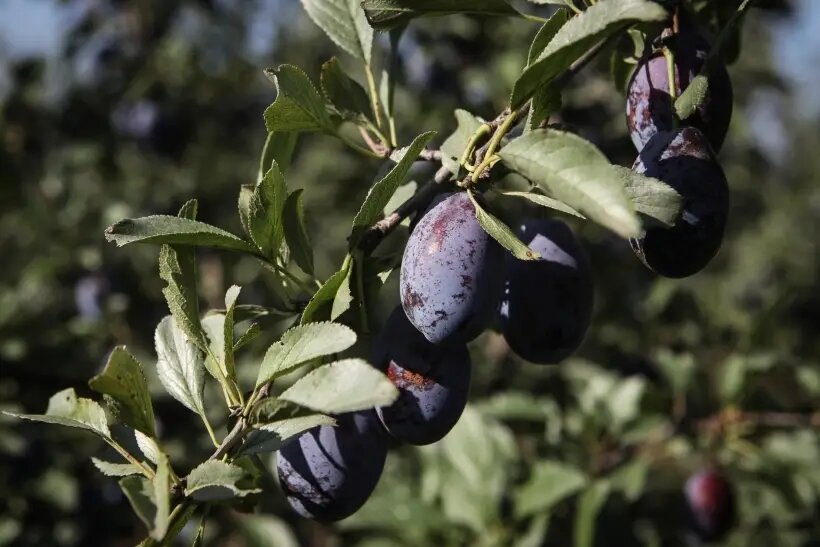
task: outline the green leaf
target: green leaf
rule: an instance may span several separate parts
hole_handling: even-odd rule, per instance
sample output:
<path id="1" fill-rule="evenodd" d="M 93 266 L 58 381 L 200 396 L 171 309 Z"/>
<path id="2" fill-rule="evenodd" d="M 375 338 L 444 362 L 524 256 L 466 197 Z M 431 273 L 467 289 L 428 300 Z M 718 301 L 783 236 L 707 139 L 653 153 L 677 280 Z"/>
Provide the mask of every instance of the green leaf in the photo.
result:
<path id="1" fill-rule="evenodd" d="M 345 359 L 317 368 L 300 379 L 280 395 L 280 399 L 323 413 L 336 414 L 392 404 L 398 396 L 398 391 L 394 384 L 382 373 L 366 362 L 360 359 Z"/>
<path id="2" fill-rule="evenodd" d="M 371 61 L 371 56 L 373 32 L 368 23 L 360 6 L 360 0 L 301 0 L 304 7 L 310 17 L 331 39 L 335 43 L 350 54 L 369 65 Z"/>
<path id="3" fill-rule="evenodd" d="M 350 286 L 351 282 L 351 278 L 354 274 L 356 261 L 355 260 L 351 262 L 351 266 L 348 270 L 346 275 L 342 280 L 334 297 L 330 317 L 331 321 L 335 321 L 340 316 L 349 309 L 353 299 Z"/>
<path id="4" fill-rule="evenodd" d="M 426 145 L 435 134 L 435 132 L 427 132 L 416 137 L 389 173 L 372 187 L 355 217 L 353 223 L 352 234 L 350 240 L 350 247 L 354 248 L 362 234 L 380 217 L 385 206 L 392 196 L 396 189 L 404 180 L 410 168 Z"/>
<path id="5" fill-rule="evenodd" d="M 379 97 L 383 108 L 386 115 L 389 120 L 394 120 L 394 107 L 395 85 L 401 69 L 398 48 L 398 44 L 407 25 L 402 25 L 389 31 L 389 35 L 390 49 L 388 59 L 386 63 L 387 67 L 381 71 L 381 75 L 379 85 Z"/>
<path id="6" fill-rule="evenodd" d="M 465 110 L 457 109 L 455 113 L 457 124 L 457 129 L 441 144 L 440 149 L 442 153 L 442 165 L 447 168 L 450 172 L 455 174 L 459 172 L 460 167 L 459 162 L 464 151 L 472 135 L 475 134 L 484 122 L 479 118 Z"/>
<path id="7" fill-rule="evenodd" d="M 143 522 L 149 530 L 153 530 L 154 522 L 157 512 L 154 489 L 151 481 L 141 476 L 131 475 L 123 478 L 118 482 L 135 513 Z"/>
<path id="8" fill-rule="evenodd" d="M 576 135 L 555 130 L 536 130 L 514 140 L 498 153 L 505 164 L 541 187 L 552 196 L 593 220 L 626 238 L 639 236 L 641 227 L 640 221 L 624 189 L 620 174 L 594 145 Z"/>
<path id="9" fill-rule="evenodd" d="M 192 470 L 186 478 L 186 485 L 185 494 L 200 502 L 218 501 L 260 492 L 260 489 L 250 489 L 242 488 L 238 484 L 246 478 L 246 472 L 239 466 L 229 463 L 216 460 L 207 460 Z"/>
<path id="10" fill-rule="evenodd" d="M 199 317 L 199 305 L 197 291 L 197 277 L 195 253 L 192 248 L 185 246 L 178 246 L 162 245 L 159 254 L 159 275 L 166 283 L 163 292 L 170 311 L 175 318 L 178 324 L 192 342 L 203 350 L 206 346 Z M 179 217 L 194 221 L 197 213 L 197 200 L 189 200 L 180 210 Z"/>
<path id="11" fill-rule="evenodd" d="M 290 526 L 285 521 L 271 515 L 257 515 L 236 513 L 236 518 L 246 547 L 301 547 Z"/>
<path id="12" fill-rule="evenodd" d="M 560 29 L 571 17 L 569 10 L 563 9 L 558 9 L 541 27 L 534 38 L 529 50 L 528 55 L 527 65 L 533 64 L 538 58 Z"/>
<path id="13" fill-rule="evenodd" d="M 247 218 L 248 230 L 252 239 L 260 251 L 262 255 L 271 260 L 278 256 L 284 235 L 283 220 L 283 211 L 287 193 L 286 183 L 275 161 L 262 180 L 257 184 L 248 200 Z"/>
<path id="14" fill-rule="evenodd" d="M 583 488 L 587 480 L 583 472 L 576 468 L 557 461 L 543 460 L 534 465 L 530 479 L 516 491 L 514 499 L 515 514 L 517 518 L 523 518 L 535 514 L 548 511 L 560 501 L 572 495 Z"/>
<path id="15" fill-rule="evenodd" d="M 709 92 L 709 76 L 722 62 L 722 51 L 733 34 L 736 27 L 750 4 L 750 0 L 744 0 L 738 7 L 736 11 L 721 31 L 714 45 L 705 60 L 700 72 L 690 83 L 677 99 L 674 105 L 677 117 L 681 120 L 685 120 L 695 113 L 698 107 L 702 104 Z"/>
<path id="16" fill-rule="evenodd" d="M 224 360 L 227 378 L 236 379 L 236 375 L 234 357 L 234 318 L 236 302 L 238 298 L 241 288 L 237 285 L 233 285 L 226 291 L 225 300 L 226 312 L 223 330 L 224 344 Z"/>
<path id="17" fill-rule="evenodd" d="M 168 458 L 165 454 L 161 454 L 157 462 L 156 472 L 152 482 L 154 496 L 153 498 L 156 508 L 151 535 L 155 540 L 162 540 L 165 536 L 169 526 L 171 509 L 170 504 L 171 474 L 170 466 Z"/>
<path id="18" fill-rule="evenodd" d="M 89 430 L 107 439 L 111 437 L 104 410 L 99 404 L 92 400 L 83 398 L 78 398 L 73 388 L 69 388 L 53 395 L 49 400 L 46 414 L 22 414 L 10 412 L 4 412 L 4 414 L 27 420 L 42 422 Z"/>
<path id="19" fill-rule="evenodd" d="M 613 490 L 622 492 L 627 501 L 634 502 L 639 498 L 644 489 L 649 468 L 648 462 L 640 459 L 636 459 L 618 468 L 615 472 L 610 475 L 611 483 Z"/>
<path id="20" fill-rule="evenodd" d="M 137 465 L 130 463 L 115 463 L 102 460 L 92 457 L 91 459 L 96 468 L 105 475 L 111 477 L 122 477 L 141 473 L 141 469 Z"/>
<path id="21" fill-rule="evenodd" d="M 600 41 L 628 26 L 638 22 L 662 21 L 668 17 L 666 10 L 658 4 L 650 0 L 620 0 L 616 1 L 602 1 L 590 6 L 582 13 L 573 17 L 558 30 L 534 62 L 530 63 L 514 86 L 511 98 L 511 107 L 515 110 L 522 106 L 543 86 L 547 85 L 556 77 L 565 71 L 595 44 Z"/>
<path id="22" fill-rule="evenodd" d="M 292 192 L 288 197 L 284 206 L 283 218 L 285 239 L 290 250 L 290 256 L 303 271 L 310 275 L 314 274 L 313 250 L 307 230 L 302 195 L 304 189 L 299 189 Z"/>
<path id="23" fill-rule="evenodd" d="M 575 539 L 574 543 L 575 547 L 593 547 L 595 538 L 595 526 L 598 514 L 610 493 L 610 483 L 605 480 L 598 480 L 589 486 L 580 497 L 578 503 L 575 516 L 574 529 Z"/>
<path id="24" fill-rule="evenodd" d="M 342 118 L 355 122 L 363 122 L 372 115 L 370 101 L 364 88 L 345 73 L 338 60 L 334 57 L 322 65 L 321 78 L 321 86 L 324 96 L 335 108 Z"/>
<path id="25" fill-rule="evenodd" d="M 261 327 L 259 323 L 252 323 L 248 328 L 236 341 L 233 348 L 234 354 L 240 349 L 257 337 L 261 332 Z"/>
<path id="26" fill-rule="evenodd" d="M 362 6 L 371 26 L 378 30 L 385 30 L 405 23 L 414 18 L 424 16 L 439 16 L 460 13 L 467 13 L 485 15 L 514 16 L 519 14 L 504 0 L 363 0 Z"/>
<path id="27" fill-rule="evenodd" d="M 141 243 L 202 246 L 250 253 L 255 255 L 256 251 L 253 246 L 236 236 L 219 228 L 200 222 L 184 218 L 165 215 L 154 215 L 135 219 L 125 219 L 118 222 L 106 229 L 105 236 L 107 240 L 115 242 L 119 247 L 133 243 Z"/>
<path id="28" fill-rule="evenodd" d="M 293 328 L 284 333 L 281 339 L 268 349 L 263 359 L 256 384 L 257 387 L 293 370 L 299 366 L 314 359 L 346 350 L 356 342 L 356 333 L 347 326 L 335 323 L 324 322 L 304 324 Z"/>
<path id="29" fill-rule="evenodd" d="M 267 136 L 261 157 L 257 179 L 261 180 L 268 171 L 275 161 L 278 166 L 282 174 L 286 173 L 290 165 L 299 136 L 299 132 L 269 132 Z M 249 185 L 252 189 L 253 185 Z"/>
<path id="30" fill-rule="evenodd" d="M 174 318 L 170 316 L 165 316 L 158 325 L 155 332 L 155 346 L 158 358 L 157 371 L 160 382 L 171 396 L 194 412 L 204 417 L 203 396 L 205 367 L 202 356 L 196 346 L 189 341 L 182 330 L 178 326 Z"/>
<path id="31" fill-rule="evenodd" d="M 525 134 L 537 128 L 553 114 L 561 109 L 562 103 L 561 89 L 545 86 L 536 91 L 531 101 L 531 107 L 525 123 L 524 130 Z"/>
<path id="32" fill-rule="evenodd" d="M 383 213 L 385 216 L 390 214 L 397 208 L 415 194 L 418 188 L 418 184 L 414 181 L 411 181 L 406 184 L 399 186 L 391 198 L 385 206 Z"/>
<path id="33" fill-rule="evenodd" d="M 111 353 L 103 371 L 89 381 L 89 386 L 94 390 L 108 397 L 109 407 L 117 419 L 123 423 L 150 436 L 155 436 L 154 413 L 146 380 L 140 363 L 128 353 L 124 346 L 118 346 Z"/>
<path id="34" fill-rule="evenodd" d="M 154 439 L 135 429 L 135 438 L 139 449 L 148 460 L 155 464 L 159 462 L 162 452 L 157 443 Z"/>
<path id="35" fill-rule="evenodd" d="M 517 258 L 523 260 L 536 260 L 542 256 L 531 249 L 516 236 L 509 227 L 494 216 L 484 210 L 475 198 L 472 190 L 468 190 L 469 197 L 474 206 L 476 219 L 485 231 L 502 246 L 513 254 Z"/>
<path id="36" fill-rule="evenodd" d="M 334 419 L 323 414 L 313 414 L 279 420 L 258 426 L 247 435 L 240 451 L 241 455 L 269 452 L 278 450 L 290 440 L 315 427 L 325 425 L 334 426 L 336 423 Z"/>
<path id="37" fill-rule="evenodd" d="M 627 196 L 631 200 L 636 211 L 643 214 L 656 219 L 666 225 L 674 225 L 681 215 L 683 202 L 682 196 L 673 188 L 661 180 L 643 175 L 625 167 L 612 165 L 612 170 L 621 180 Z"/>
<path id="38" fill-rule="evenodd" d="M 340 270 L 331 275 L 323 285 L 315 292 L 302 313 L 300 323 L 304 325 L 313 321 L 315 316 L 323 304 L 333 301 L 337 293 L 352 267 L 352 257 L 348 254 Z"/>
<path id="39" fill-rule="evenodd" d="M 226 377 L 224 336 L 225 326 L 225 315 L 220 313 L 212 313 L 203 318 L 201 322 L 203 330 L 207 338 L 209 351 L 205 353 L 204 362 L 204 367 L 212 377 L 221 382 Z"/>
<path id="40" fill-rule="evenodd" d="M 570 207 L 559 201 L 544 195 L 532 192 L 507 191 L 501 194 L 507 196 L 521 197 L 541 206 L 563 212 L 583 219 L 587 218 L 585 217 Z"/>
<path id="41" fill-rule="evenodd" d="M 276 85 L 278 92 L 275 102 L 265 110 L 264 115 L 266 125 L 268 132 L 286 132 L 315 131 L 334 132 L 334 126 L 323 99 L 306 74 L 300 69 L 291 65 L 281 65 L 276 69 L 267 69 L 265 73 Z"/>

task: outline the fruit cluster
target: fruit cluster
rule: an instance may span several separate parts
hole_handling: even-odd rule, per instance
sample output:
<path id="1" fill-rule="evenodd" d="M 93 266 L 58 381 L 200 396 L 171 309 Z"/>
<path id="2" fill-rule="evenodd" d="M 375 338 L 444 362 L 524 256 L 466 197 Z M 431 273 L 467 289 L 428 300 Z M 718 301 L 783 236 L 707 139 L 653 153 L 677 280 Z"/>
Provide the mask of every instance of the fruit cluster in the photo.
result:
<path id="1" fill-rule="evenodd" d="M 479 224 L 473 199 L 465 192 L 440 194 L 416 221 L 404 252 L 400 281 L 400 306 L 393 311 L 375 343 L 372 362 L 399 388 L 400 396 L 391 406 L 339 416 L 339 427 L 321 426 L 284 447 L 278 454 L 278 474 L 291 506 L 304 516 L 321 520 L 338 520 L 355 512 L 370 496 L 383 469 L 389 440 L 423 446 L 442 439 L 459 420 L 468 399 L 471 363 L 466 345 L 494 321 L 513 351 L 527 361 L 539 364 L 559 363 L 579 347 L 591 320 L 594 293 L 589 259 L 567 224 L 553 219 L 526 219 L 517 226 L 516 235 L 541 258 L 522 262 L 506 252 Z M 644 233 L 631 244 L 644 264 L 664 277 L 685 277 L 700 271 L 716 253 L 721 242 L 729 207 L 727 182 L 714 154 L 724 140 L 731 114 L 732 94 L 729 77 L 722 66 L 710 78 L 709 94 L 693 116 L 682 121 L 675 116 L 674 101 L 702 69 L 708 47 L 692 27 L 664 32 L 663 49 L 646 56 L 636 69 L 628 88 L 627 121 L 633 142 L 640 151 L 633 169 L 668 183 L 683 197 L 683 212 L 677 223 L 669 227 L 647 219 Z M 723 532 L 731 496 L 726 480 L 714 473 L 694 476 L 687 485 L 686 492 L 696 529 L 713 538 Z"/>

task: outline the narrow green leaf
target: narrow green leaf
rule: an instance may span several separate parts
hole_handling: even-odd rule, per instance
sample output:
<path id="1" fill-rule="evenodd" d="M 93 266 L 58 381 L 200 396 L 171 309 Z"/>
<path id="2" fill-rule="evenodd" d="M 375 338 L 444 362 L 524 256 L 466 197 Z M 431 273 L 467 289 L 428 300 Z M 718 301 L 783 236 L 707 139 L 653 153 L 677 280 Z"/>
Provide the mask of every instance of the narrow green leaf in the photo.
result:
<path id="1" fill-rule="evenodd" d="M 154 529 L 154 523 L 157 512 L 155 501 L 155 495 L 152 483 L 147 479 L 141 476 L 131 475 L 120 479 L 119 484 L 135 513 L 143 522 L 150 531 Z"/>
<path id="2" fill-rule="evenodd" d="M 202 356 L 197 348 L 188 340 L 172 316 L 165 316 L 158 325 L 155 332 L 155 346 L 158 358 L 157 369 L 159 380 L 170 395 L 194 412 L 204 416 L 203 398 L 204 380 L 204 364 Z"/>
<path id="3" fill-rule="evenodd" d="M 381 76 L 379 84 L 379 96 L 381 104 L 388 119 L 393 121 L 395 125 L 394 114 L 395 116 L 394 107 L 395 85 L 400 73 L 400 59 L 398 51 L 398 44 L 407 25 L 401 25 L 390 30 L 389 35 L 390 49 L 388 59 L 386 63 L 387 67 L 381 71 Z"/>
<path id="4" fill-rule="evenodd" d="M 555 130 L 536 130 L 514 140 L 498 153 L 505 164 L 541 187 L 549 194 L 582 214 L 626 238 L 635 237 L 640 233 L 641 224 L 632 204 L 625 192 L 621 175 L 595 146 L 576 135 Z"/>
<path id="5" fill-rule="evenodd" d="M 677 99 L 674 105 L 677 117 L 682 120 L 689 118 L 703 102 L 709 93 L 709 76 L 722 62 L 722 51 L 733 34 L 736 27 L 750 4 L 750 0 L 744 0 L 738 7 L 736 11 L 721 31 L 714 45 L 705 60 L 700 72 L 690 83 Z"/>
<path id="6" fill-rule="evenodd" d="M 310 17 L 331 39 L 337 45 L 355 57 L 367 64 L 371 63 L 371 56 L 373 32 L 368 23 L 360 6 L 360 0 L 301 0 L 304 7 Z"/>
<path id="7" fill-rule="evenodd" d="M 275 162 L 279 167 L 280 171 L 285 174 L 290 166 L 295 148 L 298 141 L 299 132 L 269 132 L 267 136 L 261 156 L 257 179 L 261 180 Z M 254 185 L 249 185 L 252 189 Z"/>
<path id="8" fill-rule="evenodd" d="M 127 351 L 124 346 L 118 346 L 111 353 L 103 371 L 89 381 L 89 386 L 97 392 L 108 396 L 109 407 L 117 419 L 123 423 L 150 436 L 155 436 L 154 413 L 146 380 L 140 363 L 131 355 Z"/>
<path id="9" fill-rule="evenodd" d="M 116 463 L 106 461 L 93 457 L 91 459 L 96 468 L 105 475 L 111 477 L 122 477 L 141 473 L 140 469 L 137 465 L 130 463 Z"/>
<path id="10" fill-rule="evenodd" d="M 334 419 L 323 414 L 313 414 L 284 419 L 257 426 L 246 438 L 240 451 L 241 455 L 255 454 L 279 450 L 289 441 L 309 430 L 319 426 L 326 425 L 332 426 L 336 424 Z"/>
<path id="11" fill-rule="evenodd" d="M 252 323 L 248 328 L 239 338 L 234 344 L 233 350 L 235 354 L 240 349 L 257 337 L 261 332 L 261 327 L 259 323 Z"/>
<path id="12" fill-rule="evenodd" d="M 485 231 L 494 239 L 517 258 L 523 260 L 537 260 L 541 255 L 531 249 L 525 244 L 521 242 L 508 226 L 491 214 L 484 210 L 475 198 L 472 190 L 468 190 L 468 194 L 474 206 L 476 219 Z"/>
<path id="13" fill-rule="evenodd" d="M 366 92 L 362 86 L 347 75 L 342 68 L 338 60 L 334 57 L 323 64 L 320 79 L 322 91 L 326 99 L 333 105 L 340 116 L 347 120 L 359 123 L 363 122 L 372 116 L 372 109 Z"/>
<path id="14" fill-rule="evenodd" d="M 347 326 L 335 323 L 324 322 L 300 325 L 285 332 L 280 340 L 272 345 L 266 353 L 263 359 L 256 384 L 257 387 L 293 370 L 303 364 L 314 359 L 346 350 L 356 342 L 356 333 Z"/>
<path id="15" fill-rule="evenodd" d="M 362 234 L 380 217 L 385 206 L 392 196 L 396 189 L 404 180 L 410 168 L 426 145 L 435 134 L 435 132 L 427 132 L 416 137 L 390 172 L 372 187 L 354 219 L 350 243 L 350 247 L 354 249 Z"/>
<path id="16" fill-rule="evenodd" d="M 540 55 L 555 36 L 560 29 L 571 17 L 568 9 L 558 9 L 541 27 L 534 38 L 529 50 L 528 55 L 527 65 L 532 64 Z"/>
<path id="17" fill-rule="evenodd" d="M 281 65 L 276 69 L 266 69 L 266 75 L 273 80 L 279 92 L 274 103 L 265 110 L 264 117 L 268 132 L 284 132 L 317 131 L 334 132 L 334 126 L 323 99 L 306 74 L 300 69 L 291 65 Z"/>
<path id="18" fill-rule="evenodd" d="M 345 359 L 317 368 L 300 379 L 284 392 L 279 398 L 318 412 L 329 414 L 336 414 L 392 404 L 398 396 L 398 391 L 394 384 L 382 373 L 366 362 L 360 359 Z"/>
<path id="19" fill-rule="evenodd" d="M 257 252 L 253 246 L 236 236 L 219 228 L 200 222 L 184 218 L 165 215 L 154 215 L 135 219 L 125 219 L 118 222 L 106 229 L 105 236 L 107 240 L 115 242 L 118 246 L 122 246 L 133 243 L 141 243 L 202 246 L 251 253 Z"/>
<path id="20" fill-rule="evenodd" d="M 206 345 L 199 318 L 199 305 L 197 291 L 197 275 L 195 253 L 193 248 L 182 245 L 177 246 L 162 245 L 159 254 L 159 275 L 166 283 L 163 292 L 170 311 L 191 342 L 204 349 Z M 189 200 L 181 209 L 178 216 L 193 221 L 196 217 L 198 205 L 196 200 Z"/>
<path id="21" fill-rule="evenodd" d="M 539 513 L 548 512 L 557 503 L 579 491 L 586 483 L 586 478 L 583 472 L 576 468 L 557 461 L 543 460 L 536 464 L 528 481 L 516 491 L 514 499 L 514 510 L 517 518 L 522 518 Z"/>
<path id="22" fill-rule="evenodd" d="M 346 311 L 350 308 L 353 298 L 351 291 L 351 278 L 354 274 L 356 261 L 355 260 L 351 262 L 351 266 L 348 270 L 347 274 L 341 282 L 333 300 L 330 317 L 331 321 L 334 321 Z"/>
<path id="23" fill-rule="evenodd" d="M 666 183 L 658 179 L 646 176 L 621 166 L 612 165 L 613 172 L 619 175 L 627 196 L 632 202 L 636 211 L 653 218 L 667 225 L 674 225 L 682 213 L 683 198 L 676 190 Z"/>
<path id="24" fill-rule="evenodd" d="M 397 208 L 415 194 L 418 188 L 418 185 L 415 181 L 411 181 L 406 184 L 399 186 L 396 190 L 391 198 L 385 206 L 383 212 L 385 216 L 390 214 Z"/>
<path id="25" fill-rule="evenodd" d="M 575 539 L 574 543 L 575 547 L 593 547 L 595 538 L 595 531 L 597 516 L 609 495 L 611 487 L 609 482 L 605 480 L 599 480 L 589 486 L 579 498 L 575 515 L 574 530 Z"/>
<path id="26" fill-rule="evenodd" d="M 377 30 L 385 30 L 405 23 L 414 18 L 424 16 L 439 16 L 460 13 L 467 13 L 494 16 L 511 16 L 520 15 L 504 0 L 363 0 L 362 6 L 371 26 Z"/>
<path id="27" fill-rule="evenodd" d="M 448 169 L 451 173 L 457 174 L 459 171 L 459 162 L 471 136 L 477 131 L 484 122 L 481 119 L 465 110 L 457 109 L 455 115 L 457 122 L 457 129 L 441 144 L 440 149 L 442 153 L 442 165 Z"/>
<path id="28" fill-rule="evenodd" d="M 314 275 L 313 248 L 307 231 L 303 201 L 303 189 L 299 189 L 292 192 L 288 197 L 284 206 L 283 218 L 284 236 L 290 251 L 290 256 L 303 271 L 310 275 Z"/>
<path id="29" fill-rule="evenodd" d="M 562 97 L 560 89 L 549 86 L 544 86 L 535 92 L 531 100 L 531 107 L 527 117 L 524 129 L 525 134 L 537 128 L 553 114 L 561 109 L 562 105 Z"/>
<path id="30" fill-rule="evenodd" d="M 238 466 L 233 464 L 216 460 L 207 460 L 192 470 L 186 478 L 186 485 L 185 494 L 200 502 L 218 501 L 260 492 L 260 489 L 249 489 L 240 487 L 239 483 L 247 478 L 245 470 Z"/>
<path id="31" fill-rule="evenodd" d="M 223 330 L 224 342 L 224 349 L 226 376 L 234 380 L 237 378 L 235 369 L 234 350 L 234 329 L 235 323 L 234 318 L 236 301 L 238 298 L 241 288 L 236 285 L 232 285 L 226 292 L 225 300 L 226 312 Z"/>
<path id="32" fill-rule="evenodd" d="M 565 204 L 559 201 L 544 195 L 533 192 L 508 191 L 502 193 L 502 195 L 509 196 L 521 197 L 541 206 L 559 211 L 584 219 L 587 218 Z"/>
<path id="33" fill-rule="evenodd" d="M 668 17 L 667 11 L 658 4 L 650 0 L 619 0 L 617 1 L 602 1 L 590 6 L 579 15 L 574 16 L 558 30 L 541 53 L 525 70 L 514 86 L 511 98 L 511 108 L 517 109 L 524 105 L 540 87 L 547 85 L 556 77 L 565 71 L 596 43 L 630 25 L 640 22 L 662 21 Z"/>
<path id="34" fill-rule="evenodd" d="M 255 187 L 253 192 L 248 201 L 247 218 L 248 227 L 251 237 L 263 256 L 271 260 L 277 257 L 284 237 L 283 218 L 283 211 L 287 194 L 287 190 L 284 178 L 275 161 L 263 178 Z"/>
<path id="35" fill-rule="evenodd" d="M 138 448 L 147 459 L 156 465 L 159 462 L 162 452 L 157 443 L 154 439 L 135 429 L 135 437 Z"/>
<path id="36" fill-rule="evenodd" d="M 165 454 L 161 454 L 158 460 L 155 475 L 152 482 L 156 512 L 154 516 L 151 537 L 158 541 L 164 538 L 169 527 L 171 510 L 170 503 L 171 475 L 169 459 Z"/>
<path id="37" fill-rule="evenodd" d="M 340 270 L 331 275 L 326 281 L 314 294 L 306 306 L 302 314 L 300 322 L 303 325 L 312 322 L 320 309 L 325 303 L 334 301 L 337 293 L 352 266 L 352 257 L 348 255 Z"/>
<path id="38" fill-rule="evenodd" d="M 220 313 L 212 313 L 203 318 L 201 322 L 203 330 L 208 341 L 208 347 L 209 351 L 205 353 L 204 362 L 204 367 L 212 377 L 221 382 L 226 376 L 224 336 L 225 326 L 225 315 Z"/>
<path id="39" fill-rule="evenodd" d="M 92 400 L 83 398 L 78 398 L 73 387 L 59 392 L 51 397 L 45 414 L 22 414 L 4 411 L 4 414 L 27 420 L 42 422 L 89 430 L 105 438 L 111 438 L 104 410 L 99 404 Z"/>

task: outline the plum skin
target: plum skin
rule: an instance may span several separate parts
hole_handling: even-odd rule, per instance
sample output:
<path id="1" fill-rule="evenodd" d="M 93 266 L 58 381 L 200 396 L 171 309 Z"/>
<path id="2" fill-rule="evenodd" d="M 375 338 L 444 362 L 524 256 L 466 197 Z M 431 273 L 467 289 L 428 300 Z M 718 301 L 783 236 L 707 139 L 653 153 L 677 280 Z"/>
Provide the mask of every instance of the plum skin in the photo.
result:
<path id="1" fill-rule="evenodd" d="M 392 405 L 375 409 L 386 430 L 396 439 L 407 444 L 426 445 L 440 440 L 455 426 L 467 403 L 471 371 L 471 363 L 469 353 L 464 345 L 437 346 L 424 338 L 407 319 L 401 307 L 397 307 L 392 313 L 379 335 L 374 347 L 373 364 L 387 375 L 399 390 L 399 397 Z"/>
<path id="2" fill-rule="evenodd" d="M 656 133 L 675 129 L 674 106 L 669 93 L 669 83 L 666 57 L 662 51 L 656 51 L 641 61 L 635 71 L 627 88 L 626 119 L 631 138 L 637 150 L 641 150 Z M 720 150 L 725 138 L 732 114 L 733 102 L 732 84 L 725 66 L 721 65 L 711 71 L 708 94 L 695 112 L 682 123 L 699 128 L 706 135 L 715 150 Z M 671 39 L 670 47 L 675 54 L 675 76 L 677 97 L 683 92 L 702 69 L 709 47 L 705 40 L 692 29 L 684 29 Z"/>
<path id="3" fill-rule="evenodd" d="M 717 160 L 705 136 L 696 128 L 689 127 L 674 131 L 657 133 L 640 153 L 633 167 L 636 172 L 665 181 L 683 197 L 683 214 L 671 228 L 647 219 L 642 236 L 630 241 L 635 253 L 648 268 L 665 277 L 682 278 L 695 274 L 704 268 L 717 253 L 721 245 L 729 210 L 729 191 L 725 175 Z"/>
<path id="4" fill-rule="evenodd" d="M 525 261 L 517 259 L 510 254 L 506 255 L 504 291 L 499 308 L 499 325 L 502 333 L 513 351 L 527 361 L 540 364 L 557 363 L 572 354 L 582 342 L 589 325 L 593 308 L 594 290 L 588 256 L 568 226 L 559 220 L 545 219 L 528 219 L 523 221 L 516 231 L 520 239 L 543 257 L 537 261 Z"/>
<path id="5" fill-rule="evenodd" d="M 336 416 L 337 426 L 319 426 L 310 430 L 281 448 L 277 454 L 277 472 L 280 484 L 292 509 L 303 517 L 326 522 L 341 520 L 355 513 L 367 500 L 375 488 L 383 470 L 387 452 L 387 443 L 374 411 L 348 413 Z"/>
<path id="6" fill-rule="evenodd" d="M 727 477 L 717 470 L 709 468 L 700 471 L 691 476 L 685 484 L 684 491 L 688 511 L 689 523 L 694 532 L 704 541 L 712 541 L 720 539 L 725 536 L 734 523 L 736 512 L 735 498 L 732 486 Z"/>
<path id="7" fill-rule="evenodd" d="M 466 192 L 460 192 L 446 198 L 424 215 L 413 230 L 404 252 L 400 278 L 400 295 L 403 308 L 410 322 L 432 343 L 465 343 L 479 335 L 490 321 L 500 293 L 501 285 L 500 265 L 504 250 L 481 227 L 475 217 L 475 209 Z"/>

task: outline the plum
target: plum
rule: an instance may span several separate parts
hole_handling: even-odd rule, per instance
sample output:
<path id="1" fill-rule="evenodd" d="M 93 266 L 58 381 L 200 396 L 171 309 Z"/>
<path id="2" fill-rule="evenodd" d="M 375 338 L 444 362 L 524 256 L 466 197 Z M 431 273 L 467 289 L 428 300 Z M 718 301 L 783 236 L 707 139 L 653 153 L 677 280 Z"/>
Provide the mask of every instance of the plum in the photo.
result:
<path id="1" fill-rule="evenodd" d="M 720 249 L 729 209 L 729 192 L 726 178 L 705 136 L 698 129 L 689 127 L 674 131 L 657 133 L 639 155 L 633 167 L 637 172 L 662 180 L 679 192 L 683 199 L 683 215 L 670 227 L 647 219 L 641 237 L 631 240 L 633 250 L 647 267 L 664 277 L 679 278 L 690 276 L 704 268 Z"/>
<path id="2" fill-rule="evenodd" d="M 687 480 L 684 490 L 688 512 L 689 524 L 697 536 L 704 541 L 712 541 L 721 539 L 733 525 L 735 517 L 735 500 L 732 486 L 728 478 L 719 471 L 712 468 L 707 468 L 696 473 Z"/>
<path id="3" fill-rule="evenodd" d="M 559 220 L 545 219 L 527 219 L 516 230 L 518 237 L 531 248 L 541 254 L 542 258 L 536 261 L 522 261 L 507 253 L 505 265 L 504 291 L 499 308 L 499 325 L 502 333 L 513 351 L 523 359 L 540 364 L 557 363 L 571 354 L 581 343 L 589 325 L 593 304 L 593 285 L 588 257 L 568 226 Z"/>
<path id="4" fill-rule="evenodd" d="M 319 426 L 303 434 L 280 449 L 277 455 L 277 470 L 280 484 L 292 509 L 304 517 L 322 521 L 335 521 L 348 517 L 359 509 L 374 491 L 383 470 L 387 451 L 387 440 L 382 431 L 373 410 L 336 415 L 337 426 Z"/>
<path id="5" fill-rule="evenodd" d="M 410 323 L 401 307 L 397 307 L 392 313 L 379 335 L 374 346 L 373 364 L 387 375 L 399 390 L 400 396 L 392 405 L 376 409 L 382 423 L 392 436 L 402 442 L 415 445 L 424 445 L 438 441 L 446 435 L 458 421 L 466 405 L 471 373 L 471 360 L 465 345 L 439 346 L 431 343 Z"/>
<path id="6" fill-rule="evenodd" d="M 626 114 L 627 124 L 633 144 L 640 151 L 656 133 L 675 129 L 675 114 L 669 91 L 668 64 L 662 50 L 650 54 L 638 64 L 627 89 Z M 719 150 L 724 140 L 732 114 L 733 96 L 731 81 L 725 67 L 721 64 L 709 73 L 709 87 L 708 94 L 694 113 L 683 123 L 699 128 L 706 135 L 715 150 Z M 682 93 L 700 71 L 709 50 L 709 44 L 693 29 L 685 27 L 669 39 L 669 46 L 675 56 L 675 75 L 677 95 Z"/>
<path id="7" fill-rule="evenodd" d="M 481 227 L 475 217 L 475 208 L 466 192 L 460 192 L 446 198 L 424 215 L 411 234 L 403 256 L 400 278 L 400 295 L 403 308 L 410 322 L 432 343 L 464 343 L 476 337 L 484 329 L 491 318 L 500 294 L 501 284 L 500 266 L 504 250 Z"/>

